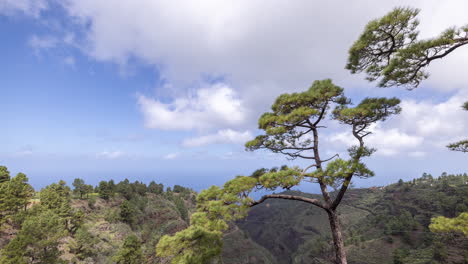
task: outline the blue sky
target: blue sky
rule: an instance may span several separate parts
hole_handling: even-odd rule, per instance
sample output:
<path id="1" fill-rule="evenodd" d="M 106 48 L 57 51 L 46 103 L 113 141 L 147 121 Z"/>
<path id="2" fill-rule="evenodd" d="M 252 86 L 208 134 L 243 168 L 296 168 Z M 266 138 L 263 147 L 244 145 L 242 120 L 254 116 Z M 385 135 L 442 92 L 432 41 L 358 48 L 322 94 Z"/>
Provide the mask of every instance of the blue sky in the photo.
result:
<path id="1" fill-rule="evenodd" d="M 247 174 L 260 167 L 307 164 L 264 152 L 250 153 L 244 152 L 243 143 L 257 134 L 256 120 L 279 94 L 304 90 L 316 79 L 332 78 L 356 102 L 366 96 L 397 96 L 402 99 L 403 114 L 377 126 L 368 143 L 380 150 L 367 162 L 376 173 L 375 178 L 355 182 L 359 186 L 380 185 L 420 176 L 424 171 L 437 175 L 442 172 L 459 173 L 468 171 L 466 155 L 446 151 L 445 144 L 465 137 L 468 126 L 468 118 L 459 105 L 468 98 L 467 88 L 468 48 L 456 51 L 453 56 L 430 66 L 431 77 L 416 90 L 408 91 L 400 88 L 380 89 L 343 69 L 346 61 L 346 51 L 368 21 L 385 13 L 402 2 L 390 1 L 384 5 L 357 1 L 351 6 L 345 3 L 320 3 L 306 0 L 288 4 L 272 1 L 240 1 L 228 4 L 217 1 L 172 3 L 161 1 L 115 1 L 111 9 L 108 1 L 0 0 L 0 31 L 4 36 L 1 41 L 0 84 L 1 93 L 0 116 L 4 126 L 0 139 L 0 162 L 14 173 L 21 171 L 28 175 L 32 184 L 38 188 L 60 179 L 70 182 L 78 176 L 93 184 L 109 178 L 162 182 L 167 185 L 181 184 L 200 190 L 212 184 L 220 184 L 236 175 Z M 449 26 L 466 24 L 466 4 L 461 1 L 446 4 L 436 1 L 416 1 L 409 4 L 421 8 L 421 37 L 434 36 Z M 349 132 L 332 123 L 323 136 L 323 154 L 342 153 L 349 145 Z M 314 191 L 314 186 L 303 186 L 303 190 Z"/>

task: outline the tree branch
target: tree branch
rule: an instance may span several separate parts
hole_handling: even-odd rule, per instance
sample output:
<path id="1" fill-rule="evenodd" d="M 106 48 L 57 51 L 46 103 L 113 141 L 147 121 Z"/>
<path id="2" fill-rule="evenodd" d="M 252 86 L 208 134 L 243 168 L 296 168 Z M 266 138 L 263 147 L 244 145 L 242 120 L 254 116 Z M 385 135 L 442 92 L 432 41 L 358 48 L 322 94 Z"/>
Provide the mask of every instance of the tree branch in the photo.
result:
<path id="1" fill-rule="evenodd" d="M 348 188 L 352 178 L 355 172 L 354 168 L 352 171 L 348 173 L 344 180 L 340 190 L 337 195 L 330 207 L 331 211 L 337 208 L 341 201 L 344 196 L 344 195 Z M 362 138 L 362 136 L 360 136 L 356 130 L 356 125 L 353 125 L 353 133 L 354 137 L 358 139 L 359 143 L 359 147 L 362 149 L 364 146 L 364 142 Z M 361 151 L 358 151 L 355 156 L 353 160 L 353 163 L 358 163 L 362 155 Z"/>
<path id="2" fill-rule="evenodd" d="M 266 195 L 261 198 L 260 200 L 252 202 L 253 203 L 249 206 L 252 207 L 262 203 L 266 200 L 272 198 L 278 199 L 295 200 L 304 202 L 312 204 L 323 209 L 325 209 L 324 205 L 317 199 L 308 198 L 300 196 L 291 195 L 277 194 L 269 194 L 271 195 Z"/>
<path id="3" fill-rule="evenodd" d="M 336 157 L 339 157 L 339 154 L 336 154 L 331 157 L 325 160 L 321 160 L 321 162 L 326 162 L 331 160 Z"/>
<path id="4" fill-rule="evenodd" d="M 426 62 L 421 65 L 424 67 L 426 66 L 433 60 L 442 58 L 446 56 L 452 52 L 456 49 L 464 45 L 468 44 L 468 40 L 466 37 L 465 39 L 461 39 L 457 41 L 458 43 L 445 51 L 444 53 L 430 57 L 426 60 Z"/>

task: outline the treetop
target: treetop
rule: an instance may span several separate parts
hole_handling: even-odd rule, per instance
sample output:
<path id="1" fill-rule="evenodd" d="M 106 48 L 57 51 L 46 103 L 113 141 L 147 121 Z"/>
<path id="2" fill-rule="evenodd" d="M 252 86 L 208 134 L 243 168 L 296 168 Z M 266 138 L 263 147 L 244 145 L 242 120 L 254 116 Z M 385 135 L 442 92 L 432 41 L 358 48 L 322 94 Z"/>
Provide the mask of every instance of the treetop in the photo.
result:
<path id="1" fill-rule="evenodd" d="M 419 85 L 421 81 L 428 78 L 429 74 L 424 70 L 433 60 L 443 58 L 454 50 L 464 45 L 468 44 L 468 26 L 449 28 L 436 37 L 424 40 L 417 40 L 419 32 L 417 28 L 419 24 L 417 17 L 419 13 L 419 9 L 407 7 L 399 7 L 394 9 L 386 15 L 378 19 L 370 21 L 366 26 L 363 32 L 350 48 L 349 53 L 348 61 L 345 68 L 354 73 L 366 72 L 366 80 L 373 81 L 379 80 L 379 87 L 401 86 L 405 86 L 409 89 L 413 89 Z"/>

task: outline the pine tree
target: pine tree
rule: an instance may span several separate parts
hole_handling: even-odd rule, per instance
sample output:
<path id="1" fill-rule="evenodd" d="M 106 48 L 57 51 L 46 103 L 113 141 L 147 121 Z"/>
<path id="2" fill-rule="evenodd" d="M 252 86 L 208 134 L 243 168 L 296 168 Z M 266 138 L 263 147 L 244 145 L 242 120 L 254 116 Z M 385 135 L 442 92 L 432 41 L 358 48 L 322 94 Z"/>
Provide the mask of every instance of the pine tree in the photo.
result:
<path id="1" fill-rule="evenodd" d="M 118 264 L 140 264 L 144 263 L 143 258 L 141 247 L 141 243 L 136 235 L 129 235 L 125 240 L 122 247 L 113 258 L 114 261 Z"/>
<path id="2" fill-rule="evenodd" d="M 375 151 L 365 146 L 364 139 L 370 134 L 369 127 L 377 121 L 383 121 L 390 116 L 400 112 L 399 100 L 395 98 L 366 98 L 354 107 L 350 107 L 350 101 L 343 95 L 343 88 L 337 86 L 328 80 L 316 81 L 306 92 L 280 95 L 272 106 L 272 112 L 264 113 L 259 120 L 259 126 L 265 133 L 246 143 L 246 148 L 251 151 L 263 149 L 282 154 L 291 159 L 301 158 L 311 163 L 304 169 L 284 167 L 267 171 L 263 174 L 257 173 L 255 177 L 239 176 L 224 184 L 223 188 L 213 186 L 201 192 L 197 199 L 197 212 L 191 216 L 191 227 L 172 236 L 164 236 L 157 245 L 158 256 L 173 257 L 172 263 L 205 263 L 209 259 L 214 259 L 220 251 L 222 231 L 227 229 L 229 221 L 245 217 L 249 208 L 262 203 L 269 199 L 284 199 L 304 202 L 323 210 L 328 214 L 336 255 L 336 263 L 343 264 L 347 263 L 341 226 L 337 210 L 350 184 L 353 177 L 367 178 L 374 175 L 361 160 Z M 320 130 L 324 127 L 322 123 L 328 116 L 349 128 L 357 144 L 348 150 L 350 158 L 346 160 L 335 155 L 325 158 L 321 156 L 319 141 Z M 256 201 L 248 196 L 254 190 L 262 189 L 272 191 L 278 188 L 289 189 L 305 181 L 317 183 L 321 189 L 323 200 L 307 198 L 302 196 L 282 194 L 269 194 Z M 337 188 L 337 192 L 333 194 L 328 191 L 332 186 Z"/>
<path id="3" fill-rule="evenodd" d="M 37 215 L 27 218 L 22 225 L 21 229 L 16 237 L 9 242 L 1 251 L 0 263 L 10 264 L 27 263 L 63 263 L 65 262 L 59 259 L 61 252 L 58 247 L 60 238 L 64 237 L 66 234 L 62 219 L 55 213 L 51 210 L 42 210 Z"/>
<path id="4" fill-rule="evenodd" d="M 28 204 L 34 193 L 34 189 L 28 183 L 28 179 L 26 175 L 22 173 L 18 173 L 16 176 L 0 184 L 0 209 L 1 221 L 4 221 L 10 216 L 22 209 L 25 210 Z"/>
<path id="5" fill-rule="evenodd" d="M 98 186 L 98 193 L 99 197 L 105 200 L 108 200 L 112 195 L 111 189 L 106 181 L 101 181 Z"/>
<path id="6" fill-rule="evenodd" d="M 98 241 L 98 239 L 94 236 L 84 227 L 80 227 L 76 232 L 74 236 L 74 240 L 71 244 L 70 248 L 72 252 L 76 255 L 79 260 L 84 260 L 89 257 L 93 257 L 97 252 L 95 248 L 94 247 L 95 245 Z"/>
<path id="7" fill-rule="evenodd" d="M 400 86 L 404 86 L 410 89 L 416 88 L 423 80 L 428 78 L 429 74 L 424 70 L 429 66 L 432 61 L 443 58 L 459 48 L 468 44 L 468 26 L 449 28 L 436 37 L 422 40 L 418 39 L 419 33 L 417 29 L 419 22 L 417 18 L 419 11 L 418 9 L 406 7 L 400 7 L 394 9 L 386 15 L 381 18 L 370 21 L 365 28 L 364 31 L 350 49 L 347 66 L 345 67 L 353 73 L 365 72 L 368 75 L 366 79 L 372 81 L 379 80 L 378 85 L 382 87 Z"/>
<path id="8" fill-rule="evenodd" d="M 0 184 L 9 180 L 10 180 L 10 173 L 7 168 L 8 167 L 2 166 L 0 166 Z"/>
<path id="9" fill-rule="evenodd" d="M 83 196 L 87 194 L 90 190 L 89 185 L 86 185 L 83 179 L 77 178 L 73 180 L 72 186 L 73 184 L 74 188 L 73 192 L 77 195 L 79 195 L 80 199 L 83 199 Z"/>
<path id="10" fill-rule="evenodd" d="M 403 86 L 412 89 L 418 87 L 422 81 L 428 78 L 429 74 L 425 70 L 432 61 L 444 58 L 459 48 L 468 44 L 468 26 L 456 27 L 449 28 L 436 37 L 422 40 L 418 38 L 417 28 L 419 24 L 417 17 L 419 9 L 404 7 L 394 9 L 386 15 L 381 18 L 370 21 L 366 26 L 364 31 L 350 49 L 346 68 L 353 73 L 365 72 L 369 81 L 379 80 L 379 87 Z M 468 139 L 446 145 L 450 150 L 468 153 Z M 468 101 L 462 105 L 463 110 L 468 110 Z"/>
<path id="11" fill-rule="evenodd" d="M 120 206 L 120 216 L 123 222 L 128 223 L 126 224 L 132 225 L 135 221 L 135 217 L 136 209 L 134 204 L 127 200 L 124 200 Z"/>

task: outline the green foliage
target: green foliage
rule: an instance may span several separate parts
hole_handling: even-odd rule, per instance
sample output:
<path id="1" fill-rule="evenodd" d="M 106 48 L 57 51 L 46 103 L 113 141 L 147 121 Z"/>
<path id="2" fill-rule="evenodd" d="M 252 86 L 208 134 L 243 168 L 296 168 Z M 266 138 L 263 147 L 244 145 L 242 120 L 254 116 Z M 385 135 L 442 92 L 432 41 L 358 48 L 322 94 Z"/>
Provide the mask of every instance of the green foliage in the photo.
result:
<path id="1" fill-rule="evenodd" d="M 7 263 L 64 263 L 59 259 L 61 252 L 58 247 L 59 245 L 59 239 L 66 235 L 66 231 L 61 218 L 51 210 L 45 210 L 40 212 L 37 215 L 29 217 L 23 224 L 21 229 L 16 237 L 2 249 L 0 263 Z"/>
<path id="2" fill-rule="evenodd" d="M 332 83 L 330 79 L 319 81 L 315 81 L 307 91 L 301 93 L 285 94 L 280 95 L 275 101 L 271 108 L 273 112 L 265 113 L 261 116 L 258 122 L 260 129 L 264 130 L 267 134 L 258 136 L 253 140 L 246 143 L 246 148 L 251 151 L 259 149 L 268 149 L 276 153 L 281 153 L 287 155 L 291 158 L 303 157 L 300 153 L 310 149 L 311 140 L 303 138 L 307 133 L 301 130 L 307 125 L 310 125 L 322 119 L 330 105 L 334 103 L 341 105 L 349 104 L 349 100 L 343 95 L 343 88 L 337 86 Z"/>
<path id="3" fill-rule="evenodd" d="M 114 254 L 120 263 L 159 263 L 159 259 L 155 255 L 154 247 L 162 235 L 187 226 L 179 217 L 183 217 L 187 222 L 189 212 L 194 206 L 192 190 L 181 186 L 174 188 L 181 193 L 173 193 L 173 198 L 170 202 L 162 196 L 149 193 L 151 189 L 141 182 L 131 183 L 127 180 L 119 185 L 123 193 L 117 192 L 117 187 L 112 180 L 104 182 L 110 198 L 116 195 L 116 199 L 104 204 L 93 193 L 88 200 L 89 207 L 85 206 L 84 202 L 72 199 L 71 191 L 63 181 L 46 186 L 37 195 L 37 204 L 25 210 L 22 203 L 11 202 L 20 197 L 27 179 L 23 173 L 0 184 L 0 206 L 8 204 L 20 204 L 12 207 L 19 210 L 1 211 L 3 220 L 7 212 L 10 220 L 5 225 L 7 232 L 13 232 L 13 237 L 3 237 L 3 229 L 0 243 L 4 246 L 0 253 L 0 263 L 107 263 Z M 124 242 L 120 239 L 133 234 L 137 234 L 145 244 L 140 243 L 140 248 L 135 256 L 131 257 L 128 253 L 136 252 L 128 242 L 116 255 L 116 248 Z M 87 186 L 81 181 L 75 181 L 75 197 L 80 198 L 78 190 L 82 185 Z M 56 229 L 44 226 L 45 218 L 50 220 Z M 31 193 L 25 201 L 29 202 L 34 192 L 31 187 Z M 162 191 L 162 184 L 152 184 Z M 123 199 L 125 194 L 130 200 Z M 10 196 L 16 199 L 5 199 Z M 29 231 L 35 229 L 36 233 Z"/>
<path id="4" fill-rule="evenodd" d="M 443 263 L 445 263 L 448 257 L 447 249 L 445 245 L 440 241 L 436 241 L 433 246 L 433 257 L 434 259 Z"/>
<path id="5" fill-rule="evenodd" d="M 6 181 L 10 180 L 10 173 L 7 168 L 6 166 L 0 166 L 0 183 L 6 182 Z"/>
<path id="6" fill-rule="evenodd" d="M 183 199 L 179 196 L 177 196 L 174 201 L 175 204 L 178 211 L 179 212 L 182 219 L 187 222 L 189 220 L 188 217 L 188 211 L 185 205 L 185 203 Z"/>
<path id="7" fill-rule="evenodd" d="M 409 251 L 406 249 L 397 249 L 394 251 L 393 258 L 393 263 L 396 264 L 405 264 L 404 259 L 409 255 Z"/>
<path id="8" fill-rule="evenodd" d="M 461 152 L 468 153 L 468 140 L 463 140 L 447 145 L 447 149 L 448 148 L 453 151 L 457 151 Z M 461 108 L 467 111 L 468 111 L 468 102 L 465 102 Z"/>
<path id="9" fill-rule="evenodd" d="M 202 264 L 209 263 L 212 259 L 217 257 L 221 253 L 222 243 L 222 232 L 208 229 L 201 226 L 191 225 L 190 227 L 177 233 L 173 236 L 166 236 L 162 237 L 157 246 L 156 250 L 158 255 L 162 257 L 172 257 L 171 263 L 184 264 Z"/>
<path id="10" fill-rule="evenodd" d="M 429 227 L 430 228 L 432 232 L 460 232 L 468 236 L 468 212 L 463 212 L 465 213 L 462 213 L 458 216 L 454 218 L 448 218 L 441 216 L 431 219 L 431 223 Z"/>
<path id="11" fill-rule="evenodd" d="M 78 259 L 81 260 L 95 256 L 97 253 L 95 246 L 98 242 L 98 239 L 89 232 L 88 229 L 83 226 L 78 228 L 74 236 L 74 241 L 71 242 L 70 247 L 70 251 L 75 254 Z"/>
<path id="12" fill-rule="evenodd" d="M 153 181 L 152 180 L 148 186 L 148 192 L 156 194 L 162 194 L 164 191 L 164 185 L 162 184 L 157 184 L 157 183 Z"/>
<path id="13" fill-rule="evenodd" d="M 92 209 L 96 208 L 95 207 L 96 201 L 97 201 L 95 197 L 90 197 L 88 200 L 88 206 Z"/>
<path id="14" fill-rule="evenodd" d="M 134 235 L 129 235 L 125 240 L 122 247 L 113 258 L 114 261 L 119 264 L 140 264 L 144 263 L 143 258 L 141 247 L 141 243 L 138 238 L 138 237 Z"/>
<path id="15" fill-rule="evenodd" d="M 136 219 L 135 218 L 136 209 L 133 203 L 130 202 L 126 200 L 121 204 L 120 209 L 120 216 L 123 222 L 125 222 L 131 225 L 135 222 Z"/>
<path id="16" fill-rule="evenodd" d="M 453 151 L 468 152 L 468 140 L 463 140 L 447 145 L 447 149 L 448 148 Z"/>
<path id="17" fill-rule="evenodd" d="M 443 58 L 454 50 L 464 45 L 468 44 L 468 39 L 466 35 L 468 31 L 468 27 L 450 28 L 441 33 L 439 36 L 431 39 L 421 40 L 417 39 L 419 33 L 417 29 L 419 22 L 416 17 L 420 11 L 416 8 L 400 7 L 393 10 L 381 18 L 370 21 L 365 28 L 364 31 L 350 49 L 347 66 L 345 67 L 353 73 L 365 72 L 369 81 L 379 80 L 379 86 L 383 87 L 398 86 L 405 86 L 411 89 L 417 87 L 423 79 L 428 78 L 429 74 L 423 70 L 434 60 Z"/>
<path id="18" fill-rule="evenodd" d="M 104 181 L 100 181 L 99 184 L 97 188 L 98 190 L 99 197 L 105 200 L 107 200 L 113 196 L 113 194 L 112 190 L 109 185 L 108 182 Z"/>
<path id="19" fill-rule="evenodd" d="M 45 187 L 45 188 L 40 191 L 39 195 L 41 203 L 40 202 L 41 206 L 48 210 L 52 210 L 60 216 L 65 217 L 70 215 L 71 213 L 70 200 L 71 202 L 71 191 L 64 181 L 59 181 L 59 183 L 54 183 Z"/>
<path id="20" fill-rule="evenodd" d="M 333 113 L 333 117 L 340 122 L 345 124 L 359 126 L 358 127 L 367 126 L 372 123 L 379 121 L 385 121 L 389 116 L 400 113 L 401 109 L 398 105 L 400 104 L 400 100 L 396 98 L 364 98 L 357 106 L 353 108 L 349 108 L 345 105 L 341 105 L 337 107 Z"/>
<path id="21" fill-rule="evenodd" d="M 26 207 L 29 203 L 29 201 L 33 195 L 34 191 L 32 187 L 28 183 L 28 179 L 26 175 L 22 173 L 18 173 L 15 177 L 1 183 L 0 184 L 0 215 L 9 216 L 17 212 L 21 209 L 26 209 Z"/>
<path id="22" fill-rule="evenodd" d="M 85 184 L 84 180 L 79 178 L 76 178 L 72 184 L 74 187 L 73 193 L 74 193 L 77 195 L 79 195 L 80 199 L 83 199 L 83 196 L 88 194 L 93 191 L 93 187 L 90 185 Z"/>

